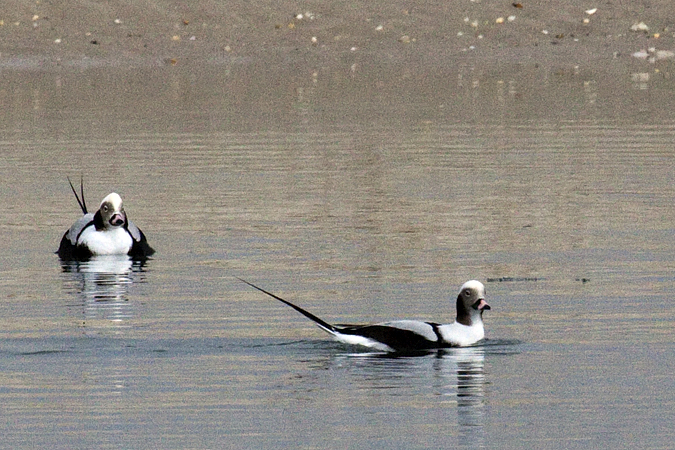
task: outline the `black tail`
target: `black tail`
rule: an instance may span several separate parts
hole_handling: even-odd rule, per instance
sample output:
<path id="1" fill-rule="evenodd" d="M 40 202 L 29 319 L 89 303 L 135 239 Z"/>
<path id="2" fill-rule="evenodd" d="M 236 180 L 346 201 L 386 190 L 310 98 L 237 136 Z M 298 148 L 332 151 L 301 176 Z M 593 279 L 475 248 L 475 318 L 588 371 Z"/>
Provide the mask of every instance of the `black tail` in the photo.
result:
<path id="1" fill-rule="evenodd" d="M 80 207 L 84 215 L 88 213 L 84 197 L 83 188 L 83 176 L 81 176 L 80 191 L 81 199 L 78 195 L 69 177 L 67 177 L 69 183 L 72 191 L 73 192 Z"/>
<path id="2" fill-rule="evenodd" d="M 308 318 L 313 321 L 321 327 L 330 332 L 337 332 L 336 328 L 332 325 L 324 321 L 316 316 L 301 308 L 253 284 L 247 281 L 237 277 L 241 281 L 254 288 L 291 307 Z"/>

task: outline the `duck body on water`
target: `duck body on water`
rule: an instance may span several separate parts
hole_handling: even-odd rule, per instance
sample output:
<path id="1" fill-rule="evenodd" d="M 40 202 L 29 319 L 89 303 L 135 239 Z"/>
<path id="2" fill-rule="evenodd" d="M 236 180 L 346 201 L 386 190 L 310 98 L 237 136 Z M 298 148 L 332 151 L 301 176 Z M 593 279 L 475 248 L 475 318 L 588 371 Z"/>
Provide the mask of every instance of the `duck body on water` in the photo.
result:
<path id="1" fill-rule="evenodd" d="M 116 193 L 111 193 L 102 200 L 98 210 L 94 213 L 88 213 L 84 197 L 82 183 L 80 187 L 81 199 L 69 179 L 70 186 L 84 215 L 75 222 L 63 236 L 57 253 L 62 260 L 86 260 L 93 256 L 106 255 L 128 255 L 134 259 L 145 259 L 154 254 L 154 250 L 150 247 L 144 234 L 134 223 L 129 220 L 123 206 L 122 198 Z"/>
<path id="2" fill-rule="evenodd" d="M 483 284 L 476 280 L 467 281 L 461 288 L 456 301 L 457 316 L 453 323 L 443 324 L 414 320 L 400 320 L 364 325 L 346 325 L 330 324 L 307 311 L 245 280 L 239 280 L 291 307 L 308 318 L 338 341 L 348 344 L 364 346 L 375 350 L 389 352 L 402 352 L 421 351 L 442 348 L 472 346 L 483 340 L 485 335 L 482 315 L 485 310 L 491 310 L 485 300 L 485 289 Z"/>

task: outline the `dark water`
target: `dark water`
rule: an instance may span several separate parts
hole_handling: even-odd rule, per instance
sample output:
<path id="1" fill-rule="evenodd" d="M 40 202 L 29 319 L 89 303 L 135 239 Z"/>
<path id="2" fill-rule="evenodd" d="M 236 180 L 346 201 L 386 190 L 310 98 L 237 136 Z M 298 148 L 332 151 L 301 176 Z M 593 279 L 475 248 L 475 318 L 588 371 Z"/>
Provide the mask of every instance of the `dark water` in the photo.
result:
<path id="1" fill-rule="evenodd" d="M 352 76 L 294 73 L 271 82 L 268 74 L 252 76 L 244 66 L 193 73 L 165 70 L 89 70 L 81 73 L 3 73 L 0 154 L 2 247 L 0 253 L 0 447 L 14 448 L 673 448 L 675 415 L 674 258 L 674 134 L 672 82 L 665 77 L 645 86 L 592 73 L 573 77 L 473 76 L 470 68 L 458 68 L 445 85 L 419 86 L 401 74 L 371 84 Z M 485 314 L 487 340 L 484 346 L 413 357 L 385 357 L 338 345 L 296 313 L 235 280 L 238 275 L 305 307 L 331 322 L 365 322 L 408 317 L 450 322 L 457 288 L 472 277 L 484 281 L 492 310 Z M 53 251 L 79 210 L 65 179 L 82 174 L 90 207 L 114 189 L 123 196 L 128 215 L 142 228 L 158 254 L 142 266 L 118 258 L 62 267 Z"/>

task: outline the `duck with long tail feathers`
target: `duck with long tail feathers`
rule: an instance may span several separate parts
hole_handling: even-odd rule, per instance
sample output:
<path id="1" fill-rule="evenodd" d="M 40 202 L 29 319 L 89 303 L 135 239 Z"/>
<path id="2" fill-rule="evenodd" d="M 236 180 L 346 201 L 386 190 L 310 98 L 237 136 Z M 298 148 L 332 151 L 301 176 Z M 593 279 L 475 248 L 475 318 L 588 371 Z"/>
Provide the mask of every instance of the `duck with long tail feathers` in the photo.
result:
<path id="1" fill-rule="evenodd" d="M 75 222 L 63 236 L 57 253 L 62 260 L 87 260 L 93 256 L 106 255 L 128 255 L 134 259 L 146 259 L 154 253 L 142 231 L 132 222 L 128 218 L 123 206 L 121 197 L 116 193 L 111 193 L 102 200 L 98 210 L 94 213 L 88 213 L 83 190 L 83 181 L 81 177 L 79 197 L 72 183 L 68 177 L 68 181 L 82 212 L 83 216 Z"/>
<path id="2" fill-rule="evenodd" d="M 464 347 L 474 345 L 484 339 L 484 327 L 482 317 L 483 311 L 491 309 L 485 300 L 485 286 L 474 279 L 463 284 L 459 292 L 456 303 L 457 316 L 453 323 L 443 324 L 413 320 L 399 320 L 366 325 L 333 325 L 292 303 L 245 280 L 238 278 L 242 282 L 289 306 L 308 318 L 338 341 L 348 344 L 359 345 L 381 351 L 394 352 L 408 352 L 453 347 Z"/>

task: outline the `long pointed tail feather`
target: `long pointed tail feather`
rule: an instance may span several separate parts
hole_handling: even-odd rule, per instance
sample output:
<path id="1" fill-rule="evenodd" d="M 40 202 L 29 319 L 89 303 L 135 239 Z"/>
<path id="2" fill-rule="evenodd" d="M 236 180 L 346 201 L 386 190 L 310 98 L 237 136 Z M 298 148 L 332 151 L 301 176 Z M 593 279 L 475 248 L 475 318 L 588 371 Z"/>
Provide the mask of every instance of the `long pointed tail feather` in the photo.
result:
<path id="1" fill-rule="evenodd" d="M 326 331 L 333 334 L 339 331 L 332 325 L 326 322 L 309 312 L 283 299 L 278 296 L 267 291 L 245 280 L 237 277 L 237 279 L 250 286 L 285 304 L 291 307 L 303 315 L 316 323 L 320 327 Z"/>
<path id="2" fill-rule="evenodd" d="M 83 213 L 83 214 L 87 214 L 87 208 L 84 197 L 83 188 L 83 177 L 81 177 L 80 190 L 81 199 L 78 195 L 69 177 L 67 177 L 67 179 L 70 185 L 72 191 L 75 196 L 78 203 Z"/>

